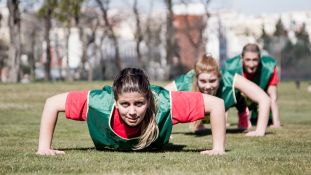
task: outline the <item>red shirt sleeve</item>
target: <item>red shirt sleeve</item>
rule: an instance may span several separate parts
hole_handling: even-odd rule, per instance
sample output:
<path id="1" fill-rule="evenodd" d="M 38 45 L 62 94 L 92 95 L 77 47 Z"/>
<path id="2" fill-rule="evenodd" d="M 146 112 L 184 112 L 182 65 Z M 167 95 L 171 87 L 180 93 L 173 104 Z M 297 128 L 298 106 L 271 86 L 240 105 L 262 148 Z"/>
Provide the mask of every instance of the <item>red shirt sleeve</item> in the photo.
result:
<path id="1" fill-rule="evenodd" d="M 276 86 L 277 85 L 279 80 L 278 81 L 278 76 L 277 69 L 275 66 L 274 71 L 269 81 L 268 86 Z"/>
<path id="2" fill-rule="evenodd" d="M 77 120 L 81 121 L 85 121 L 87 118 L 87 103 L 88 91 L 72 91 L 68 93 L 66 101 L 65 110 L 65 114 L 67 119 Z"/>
<path id="3" fill-rule="evenodd" d="M 173 124 L 182 123 L 192 122 L 198 120 L 200 120 L 204 118 L 204 103 L 202 94 L 199 92 L 188 92 L 176 91 L 172 91 L 171 93 L 172 99 L 171 97 L 172 109 L 172 118 Z"/>

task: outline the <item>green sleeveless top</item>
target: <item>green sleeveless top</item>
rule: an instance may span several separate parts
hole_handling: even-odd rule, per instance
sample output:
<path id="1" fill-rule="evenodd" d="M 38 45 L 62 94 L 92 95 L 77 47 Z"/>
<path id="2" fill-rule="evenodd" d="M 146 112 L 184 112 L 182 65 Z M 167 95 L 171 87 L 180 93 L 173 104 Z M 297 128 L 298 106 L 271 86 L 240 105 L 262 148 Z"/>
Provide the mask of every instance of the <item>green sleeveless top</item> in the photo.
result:
<path id="1" fill-rule="evenodd" d="M 267 90 L 269 81 L 274 71 L 274 69 L 276 65 L 276 61 L 274 58 L 267 56 L 262 56 L 260 60 L 260 63 L 256 74 L 252 80 L 249 80 L 260 86 L 263 90 Z M 237 73 L 241 75 L 243 74 L 242 60 L 240 56 L 240 55 L 237 56 L 227 60 L 225 63 L 225 71 L 227 71 L 233 74 Z"/>
<path id="2" fill-rule="evenodd" d="M 218 90 L 217 91 L 216 96 L 223 99 L 225 104 L 225 109 L 228 110 L 228 109 L 236 104 L 236 100 L 235 95 L 236 93 L 234 88 L 233 85 L 234 76 L 228 73 L 224 73 L 221 78 Z M 195 72 L 196 71 L 192 70 L 187 73 L 180 76 L 174 81 L 177 89 L 179 91 L 192 91 L 192 88 L 193 82 L 195 78 Z"/>
<path id="3" fill-rule="evenodd" d="M 87 122 L 90 135 L 95 145 L 96 149 L 102 149 L 106 148 L 122 150 L 131 150 L 138 142 L 138 138 L 131 138 L 129 139 L 118 136 L 113 130 L 111 126 L 112 115 L 115 104 L 114 103 L 114 96 L 113 92 L 112 87 L 108 86 L 104 86 L 102 90 L 90 90 L 88 98 L 88 103 Z M 152 148 L 159 148 L 168 142 L 171 134 L 172 128 L 171 108 L 170 97 L 170 93 L 162 87 L 156 86 L 150 86 L 153 93 L 153 95 L 157 109 L 156 117 L 156 121 L 159 129 L 159 134 L 157 138 L 149 147 Z"/>

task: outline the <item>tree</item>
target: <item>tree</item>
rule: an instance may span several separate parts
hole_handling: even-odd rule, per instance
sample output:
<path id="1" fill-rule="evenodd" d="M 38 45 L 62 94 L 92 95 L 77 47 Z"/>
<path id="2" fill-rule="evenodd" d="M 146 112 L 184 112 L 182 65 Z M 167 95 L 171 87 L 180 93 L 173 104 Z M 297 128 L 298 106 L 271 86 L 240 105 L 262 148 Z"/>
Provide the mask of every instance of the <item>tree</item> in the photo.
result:
<path id="1" fill-rule="evenodd" d="M 2 78 L 3 68 L 7 66 L 8 65 L 7 61 L 8 63 L 8 52 L 9 46 L 8 48 L 8 43 L 2 39 L 0 39 L 0 77 L 1 77 L 0 81 L 2 81 Z"/>
<path id="2" fill-rule="evenodd" d="M 96 0 L 102 13 L 105 25 L 104 29 L 106 36 L 107 34 L 110 39 L 111 37 L 114 46 L 115 56 L 115 61 L 118 71 L 122 70 L 123 67 L 122 64 L 120 56 L 119 46 L 118 39 L 113 29 L 113 25 L 110 21 L 108 16 L 108 12 L 109 8 L 110 0 Z"/>
<path id="3" fill-rule="evenodd" d="M 181 31 L 187 38 L 189 42 L 193 49 L 192 54 L 194 58 L 197 58 L 204 50 L 203 40 L 204 40 L 203 36 L 203 32 L 206 27 L 206 23 L 207 19 L 204 18 L 209 16 L 208 15 L 200 16 L 194 16 L 187 14 L 185 15 L 183 15 L 183 20 L 185 23 L 185 28 Z M 186 6 L 190 5 L 184 0 L 181 0 L 182 3 Z M 205 9 L 205 10 L 207 10 L 205 2 L 203 1 L 201 1 L 202 5 L 204 5 Z M 207 11 L 206 11 L 206 15 L 207 13 Z M 207 3 L 209 2 L 208 0 Z"/>
<path id="4" fill-rule="evenodd" d="M 8 23 L 9 21 L 10 35 L 9 56 L 9 61 L 8 65 L 9 69 L 9 74 L 8 81 L 11 82 L 18 82 L 20 79 L 20 75 L 19 77 L 20 71 L 20 65 L 21 45 L 21 39 L 20 35 L 21 25 L 21 17 L 19 7 L 19 0 L 7 0 L 7 6 L 8 8 L 10 13 Z"/>
<path id="5" fill-rule="evenodd" d="M 45 0 L 43 5 L 39 11 L 39 16 L 44 18 L 45 24 L 45 32 L 44 39 L 46 44 L 45 51 L 46 59 L 44 64 L 45 72 L 45 80 L 51 81 L 51 54 L 50 35 L 50 31 L 52 27 L 52 23 L 51 23 L 53 16 L 54 11 L 57 6 L 57 0 Z"/>
<path id="6" fill-rule="evenodd" d="M 296 31 L 295 33 L 297 40 L 296 45 L 297 49 L 295 54 L 296 54 L 298 58 L 302 58 L 306 56 L 310 56 L 311 52 L 311 46 L 308 32 L 306 30 L 306 26 L 307 25 L 303 24 L 300 29 L 301 30 Z"/>
<path id="7" fill-rule="evenodd" d="M 176 48 L 175 49 L 176 45 L 175 31 L 173 25 L 174 14 L 173 11 L 173 5 L 172 0 L 166 0 L 165 3 L 168 11 L 167 15 L 166 24 L 166 56 L 167 62 L 171 64 L 173 63 L 173 58 L 175 57 L 179 57 L 177 53 L 179 52 L 175 52 Z"/>
<path id="8" fill-rule="evenodd" d="M 172 0 L 165 0 L 166 7 L 168 11 L 167 13 L 166 24 L 166 59 L 168 64 L 172 66 L 173 64 L 174 66 L 174 60 L 179 60 L 177 61 L 179 64 L 180 57 L 179 52 L 180 50 L 177 43 L 176 38 L 176 32 L 173 25 L 174 15 L 173 8 L 173 4 Z M 174 73 L 172 72 L 176 69 L 171 67 L 170 71 L 169 76 L 170 79 L 174 77 L 176 73 Z"/>
<path id="9" fill-rule="evenodd" d="M 285 29 L 281 19 L 281 17 L 277 22 L 276 24 L 275 31 L 273 35 L 274 36 L 279 37 L 288 35 L 287 34 L 287 30 Z"/>
<path id="10" fill-rule="evenodd" d="M 24 11 L 23 16 L 22 27 L 23 25 L 22 30 L 21 32 L 23 40 L 22 47 L 22 52 L 28 56 L 28 63 L 29 64 L 25 63 L 27 65 L 22 65 L 24 69 L 27 68 L 28 72 L 23 72 L 23 74 L 30 74 L 30 79 L 35 81 L 36 77 L 35 71 L 36 67 L 36 61 L 40 58 L 42 53 L 39 51 L 41 51 L 43 36 L 43 26 L 42 24 L 43 20 L 39 18 L 36 14 L 31 11 Z"/>
<path id="11" fill-rule="evenodd" d="M 282 59 L 281 56 L 281 52 L 282 50 L 289 41 L 289 39 L 287 33 L 288 33 L 283 24 L 281 19 L 280 18 L 276 24 L 275 31 L 273 34 L 271 42 L 271 46 L 269 50 L 272 55 L 278 59 L 280 66 L 281 64 Z"/>
<path id="12" fill-rule="evenodd" d="M 85 18 L 85 22 L 84 25 L 88 25 L 90 29 L 91 32 L 85 32 L 85 28 L 81 27 L 80 28 L 80 38 L 82 42 L 82 56 L 80 70 L 80 78 L 84 78 L 84 72 L 86 72 L 85 66 L 88 65 L 88 72 L 87 79 L 88 81 L 92 81 L 93 79 L 93 69 L 95 65 L 93 65 L 87 53 L 89 52 L 87 52 L 89 48 L 92 44 L 94 45 L 92 56 L 94 56 L 95 60 L 94 62 L 96 62 L 96 52 L 98 49 L 95 45 L 97 44 L 95 43 L 96 37 L 96 32 L 99 26 L 99 21 L 98 17 L 93 16 L 89 16 L 87 17 L 83 17 Z"/>
<path id="13" fill-rule="evenodd" d="M 139 13 L 138 8 L 138 4 L 137 0 L 134 0 L 133 6 L 133 10 L 135 18 L 136 24 L 136 30 L 135 34 L 136 46 L 137 59 L 140 66 L 142 69 L 144 66 L 144 65 L 141 53 L 140 45 L 143 40 L 143 34 L 141 26 L 141 22 Z"/>
<path id="14" fill-rule="evenodd" d="M 283 72 L 283 76 L 284 75 L 286 79 L 294 79 L 297 81 L 303 79 L 307 79 L 311 73 L 310 69 L 309 68 L 311 64 L 311 46 L 308 33 L 307 32 L 305 28 L 305 24 L 303 24 L 299 30 L 295 31 L 296 41 L 295 43 L 289 42 L 287 42 L 286 46 L 283 48 L 282 53 L 282 66 L 286 71 Z"/>
<path id="15" fill-rule="evenodd" d="M 262 33 L 259 40 L 260 40 L 260 41 L 263 45 L 263 49 L 267 51 L 271 50 L 270 49 L 270 45 L 272 41 L 272 37 L 266 33 L 264 26 L 262 26 Z"/>
<path id="16" fill-rule="evenodd" d="M 83 32 L 83 27 L 79 25 L 81 16 L 81 7 L 84 1 L 85 0 L 61 0 L 63 1 L 59 1 L 55 10 L 55 14 L 54 15 L 58 21 L 62 22 L 63 24 L 67 29 L 66 38 L 66 58 L 67 56 L 66 79 L 68 80 L 72 80 L 73 78 L 70 71 L 69 62 L 69 38 L 71 34 L 71 28 L 74 27 L 79 27 L 80 32 L 80 39 L 82 38 Z M 83 55 L 81 59 L 80 74 L 81 75 L 83 71 L 84 65 L 86 61 L 87 57 Z M 80 41 L 83 43 L 83 40 Z M 83 48 L 84 51 L 84 47 Z"/>

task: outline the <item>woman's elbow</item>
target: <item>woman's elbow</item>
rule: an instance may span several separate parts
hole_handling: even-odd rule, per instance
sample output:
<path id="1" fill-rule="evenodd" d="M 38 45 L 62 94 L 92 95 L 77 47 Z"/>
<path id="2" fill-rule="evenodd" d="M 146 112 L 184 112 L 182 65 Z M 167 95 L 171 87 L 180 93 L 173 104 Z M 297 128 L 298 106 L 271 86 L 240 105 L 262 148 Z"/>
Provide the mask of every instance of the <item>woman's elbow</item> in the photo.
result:
<path id="1" fill-rule="evenodd" d="M 64 103 L 62 98 L 59 98 L 62 96 L 58 95 L 53 96 L 49 97 L 48 97 L 45 102 L 45 104 L 44 108 L 48 109 L 46 110 L 51 110 L 62 111 L 62 110 L 64 107 Z"/>
<path id="2" fill-rule="evenodd" d="M 52 97 L 48 97 L 45 101 L 45 106 L 49 106 L 49 105 L 53 104 L 53 100 L 54 102 L 53 97 L 52 95 Z"/>
<path id="3" fill-rule="evenodd" d="M 277 101 L 277 96 L 275 95 L 271 96 L 270 95 L 269 99 L 271 103 L 276 103 Z"/>
<path id="4" fill-rule="evenodd" d="M 270 106 L 271 104 L 271 99 L 268 95 L 264 95 L 263 97 L 262 95 L 261 101 L 260 99 L 259 104 L 262 104 L 266 106 Z"/>

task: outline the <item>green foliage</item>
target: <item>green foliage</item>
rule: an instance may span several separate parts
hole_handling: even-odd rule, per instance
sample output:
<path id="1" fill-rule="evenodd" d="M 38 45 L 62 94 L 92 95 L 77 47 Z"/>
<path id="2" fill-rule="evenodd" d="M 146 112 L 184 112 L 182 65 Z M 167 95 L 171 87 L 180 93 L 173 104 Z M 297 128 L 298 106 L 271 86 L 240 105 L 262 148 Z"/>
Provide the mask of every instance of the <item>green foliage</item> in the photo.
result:
<path id="1" fill-rule="evenodd" d="M 44 2 L 43 6 L 39 9 L 38 14 L 38 16 L 44 18 L 47 14 L 52 13 L 55 8 L 57 7 L 58 1 L 56 0 L 44 0 Z"/>
<path id="2" fill-rule="evenodd" d="M 269 52 L 269 54 L 273 56 L 278 60 L 281 65 L 281 69 L 282 73 L 281 77 L 287 79 L 293 79 L 297 80 L 302 79 L 310 79 L 311 69 L 310 71 L 311 59 L 311 44 L 309 38 L 308 31 L 307 33 L 305 24 L 303 24 L 299 30 L 295 31 L 295 40 L 289 38 L 287 34 L 288 32 L 284 27 L 284 26 L 280 18 L 276 25 L 276 29 L 272 36 L 268 35 L 263 28 L 262 30 L 262 34 L 259 40 L 263 43 L 263 49 Z"/>
<path id="3" fill-rule="evenodd" d="M 211 136 L 209 132 L 202 135 L 195 135 L 190 132 L 187 125 L 178 124 L 174 128 L 171 143 L 158 152 L 136 152 L 96 151 L 89 136 L 87 127 L 85 122 L 72 121 L 65 119 L 63 114 L 60 114 L 55 130 L 53 146 L 65 151 L 66 155 L 51 157 L 44 157 L 35 155 L 38 138 L 41 114 L 45 99 L 52 95 L 70 90 L 97 89 L 106 84 L 111 85 L 111 82 L 95 82 L 91 83 L 81 82 L 63 83 L 4 84 L 0 84 L 0 122 L 1 126 L 0 133 L 0 174 L 152 174 L 174 175 L 179 174 L 242 174 L 311 174 L 311 126 L 311 107 L 311 93 L 306 92 L 307 82 L 302 83 L 300 91 L 296 89 L 293 82 L 282 82 L 279 86 L 279 98 L 280 114 L 283 125 L 282 129 L 268 129 L 268 133 L 265 137 L 255 138 L 246 137 L 243 133 L 236 132 L 236 111 L 231 110 L 229 117 L 232 125 L 227 132 L 227 155 L 212 157 L 200 155 L 199 151 L 211 148 Z"/>
<path id="4" fill-rule="evenodd" d="M 307 33 L 305 24 L 303 24 L 300 30 L 299 30 L 295 32 L 297 38 L 295 54 L 296 54 L 298 58 L 301 57 L 310 56 L 311 52 L 311 44 L 309 38 L 309 34 Z"/>
<path id="5" fill-rule="evenodd" d="M 55 14 L 56 19 L 68 25 L 70 24 L 71 19 L 74 19 L 75 23 L 78 24 L 81 11 L 81 7 L 84 0 L 63 0 L 58 3 L 57 11 Z"/>
<path id="6" fill-rule="evenodd" d="M 65 25 L 69 25 L 71 20 L 74 19 L 77 24 L 79 20 L 79 16 L 81 12 L 81 7 L 84 0 L 45 0 L 43 5 L 40 9 L 38 13 L 38 14 L 40 17 L 44 17 L 49 13 L 51 13 L 52 16 L 59 21 L 65 23 Z"/>
<path id="7" fill-rule="evenodd" d="M 282 36 L 286 36 L 287 34 L 287 33 L 286 29 L 285 29 L 281 19 L 280 18 L 276 24 L 275 31 L 273 35 L 278 37 Z"/>
<path id="8" fill-rule="evenodd" d="M 288 42 L 281 52 L 283 63 L 282 61 L 282 65 L 283 69 L 285 69 L 289 72 L 293 72 L 293 75 L 290 77 L 297 79 L 301 79 L 308 78 L 311 72 L 309 68 L 311 64 L 311 46 L 308 33 L 306 32 L 305 25 L 303 25 L 299 30 L 295 32 L 296 39 L 297 39 L 296 43 L 294 43 Z M 303 70 L 305 71 L 300 71 Z"/>
<path id="9" fill-rule="evenodd" d="M 271 36 L 269 36 L 266 32 L 264 28 L 264 26 L 262 26 L 262 33 L 260 37 L 260 39 L 263 43 L 263 49 L 268 51 L 270 46 L 270 44 L 272 40 Z"/>

